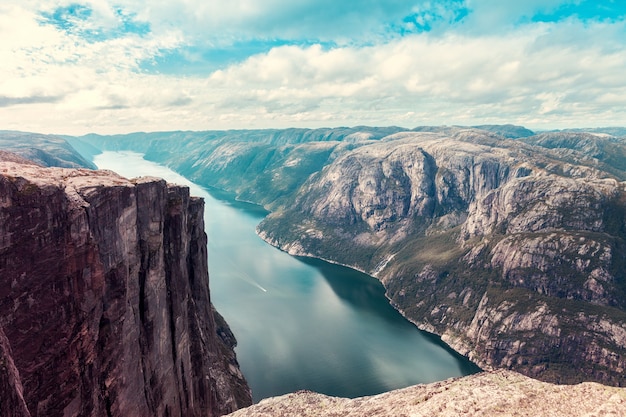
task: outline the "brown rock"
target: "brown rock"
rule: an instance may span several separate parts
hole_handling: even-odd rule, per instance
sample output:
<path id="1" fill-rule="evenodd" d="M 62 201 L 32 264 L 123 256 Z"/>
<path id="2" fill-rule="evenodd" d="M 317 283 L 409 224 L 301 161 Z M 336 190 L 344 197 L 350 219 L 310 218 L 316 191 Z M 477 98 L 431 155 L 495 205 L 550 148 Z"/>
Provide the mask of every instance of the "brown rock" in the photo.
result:
<path id="1" fill-rule="evenodd" d="M 111 172 L 37 167 L 13 162 L 0 162 L 0 328 L 7 337 L 0 338 L 1 384 L 11 389 L 0 391 L 1 406 L 11 401 L 18 410 L 22 393 L 26 412 L 34 416 L 208 416 L 224 414 L 251 403 L 250 392 L 238 368 L 232 347 L 226 347 L 218 336 L 209 295 L 206 244 L 203 220 L 204 200 L 190 197 L 188 188 L 166 184 L 162 179 L 146 178 L 129 181 Z"/>

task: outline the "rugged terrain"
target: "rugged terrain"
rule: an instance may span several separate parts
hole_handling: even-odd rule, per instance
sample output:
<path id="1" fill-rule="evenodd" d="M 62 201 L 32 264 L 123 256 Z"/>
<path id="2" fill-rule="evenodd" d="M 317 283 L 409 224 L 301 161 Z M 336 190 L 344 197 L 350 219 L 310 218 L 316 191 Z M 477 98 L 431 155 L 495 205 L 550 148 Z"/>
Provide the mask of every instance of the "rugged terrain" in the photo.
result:
<path id="1" fill-rule="evenodd" d="M 0 153 L 0 416 L 214 416 L 224 414 L 251 403 L 250 392 L 238 367 L 233 349 L 234 339 L 223 319 L 213 309 L 210 300 L 202 200 L 190 196 L 187 188 L 168 184 L 157 178 L 125 179 L 111 172 L 76 169 L 44 168 L 7 153 Z"/>
<path id="2" fill-rule="evenodd" d="M 535 133 L 521 127 L 506 125 L 475 128 L 447 127 L 392 128 L 292 129 L 274 131 L 180 132 L 104 137 L 75 138 L 73 143 L 86 143 L 94 149 L 132 149 L 145 153 L 146 157 L 168 165 L 203 185 L 227 190 L 240 199 L 256 202 L 273 211 L 259 227 L 259 234 L 269 242 L 293 254 L 314 256 L 355 267 L 381 279 L 393 304 L 420 328 L 439 334 L 450 345 L 486 369 L 507 368 L 550 382 L 569 383 L 596 381 L 621 386 L 626 385 L 626 193 L 626 139 L 614 136 L 621 129 L 595 129 L 591 134 L 583 131 Z"/>
<path id="3" fill-rule="evenodd" d="M 278 397 L 263 400 L 258 404 L 231 414 L 232 417 L 304 417 L 311 416 L 322 417 L 340 416 L 345 417 L 452 416 L 531 416 L 535 417 L 568 416 L 626 416 L 626 390 L 622 388 L 607 387 L 596 383 L 584 383 L 573 386 L 561 386 L 540 382 L 510 371 L 503 370 L 423 385 L 418 385 L 370 397 L 351 399 L 331 397 L 306 391 L 301 391 Z"/>
<path id="4" fill-rule="evenodd" d="M 15 131 L 7 131 L 0 130 L 0 149 L 19 155 L 40 165 L 50 167 L 81 168 L 97 168 L 90 161 L 85 158 L 76 150 L 63 138 L 59 136 Z"/>
<path id="5" fill-rule="evenodd" d="M 565 383 L 593 380 L 616 385 L 626 385 L 625 240 L 626 197 L 622 167 L 569 148 L 565 151 L 509 140 L 477 130 L 460 130 L 454 133 L 400 133 L 341 155 L 305 181 L 290 207 L 275 211 L 259 227 L 261 237 L 293 254 L 317 256 L 353 266 L 381 278 L 393 303 L 420 328 L 442 335 L 442 339 L 486 369 L 509 368 L 546 381 Z M 592 135 L 571 139 L 580 146 L 582 138 L 593 143 L 607 144 Z M 553 143 L 548 136 L 535 140 Z"/>

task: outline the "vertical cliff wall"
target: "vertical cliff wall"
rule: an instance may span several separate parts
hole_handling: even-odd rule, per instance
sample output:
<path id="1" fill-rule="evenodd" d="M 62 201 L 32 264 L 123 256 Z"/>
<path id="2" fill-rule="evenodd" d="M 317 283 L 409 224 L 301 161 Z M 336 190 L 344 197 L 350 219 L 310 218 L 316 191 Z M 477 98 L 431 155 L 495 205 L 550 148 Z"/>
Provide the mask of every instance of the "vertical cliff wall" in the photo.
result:
<path id="1" fill-rule="evenodd" d="M 589 152 L 534 147 L 475 130 L 459 130 L 453 134 L 405 132 L 357 147 L 336 157 L 320 171 L 308 177 L 290 204 L 266 217 L 257 228 L 261 237 L 291 254 L 316 256 L 366 271 L 382 281 L 394 306 L 422 329 L 441 335 L 444 341 L 484 369 L 509 368 L 541 380 L 558 383 L 594 381 L 621 386 L 626 386 L 626 182 L 626 174 L 614 158 L 605 162 L 592 159 Z M 561 140 L 573 148 L 588 148 L 619 155 L 626 147 L 621 140 L 586 135 L 576 138 L 568 135 L 542 138 L 557 147 Z"/>
<path id="2" fill-rule="evenodd" d="M 251 403 L 251 395 L 237 364 L 229 339 L 221 340 L 216 329 L 216 315 L 210 302 L 202 200 L 190 197 L 187 187 L 174 186 L 154 178 L 127 180 L 111 172 L 49 168 L 4 161 L 0 163 L 0 407 L 1 415 L 60 416 L 210 416 L 224 414 Z"/>

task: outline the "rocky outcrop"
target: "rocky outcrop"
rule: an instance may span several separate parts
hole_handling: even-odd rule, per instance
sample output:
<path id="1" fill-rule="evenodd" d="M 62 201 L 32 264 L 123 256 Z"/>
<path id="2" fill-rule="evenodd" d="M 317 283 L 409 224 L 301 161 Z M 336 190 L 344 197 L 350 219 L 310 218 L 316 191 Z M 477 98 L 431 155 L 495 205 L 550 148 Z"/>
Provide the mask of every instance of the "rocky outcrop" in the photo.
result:
<path id="1" fill-rule="evenodd" d="M 416 128 L 412 130 L 367 128 L 312 130 L 201 132 L 174 132 L 130 137 L 99 138 L 94 142 L 106 149 L 136 149 L 205 185 L 225 189 L 242 199 L 260 203 L 274 212 L 259 226 L 258 233 L 269 242 L 294 255 L 314 256 L 357 268 L 381 279 L 394 306 L 421 328 L 441 335 L 444 340 L 486 369 L 508 367 L 547 381 L 569 383 L 591 380 L 625 386 L 626 342 L 621 331 L 626 324 L 626 140 L 606 134 L 619 131 L 555 132 L 536 134 L 516 126 L 482 126 L 483 130 L 444 126 Z"/>
<path id="2" fill-rule="evenodd" d="M 259 236 L 294 255 L 316 256 L 358 268 L 382 279 L 395 306 L 421 328 L 439 334 L 454 348 L 487 369 L 510 368 L 547 381 L 574 383 L 587 379 L 625 386 L 626 341 L 619 329 L 626 325 L 624 258 L 626 254 L 626 193 L 624 184 L 582 154 L 560 154 L 474 130 L 460 130 L 452 134 L 402 132 L 343 153 L 302 185 L 292 205 L 269 215 L 259 227 Z"/>
<path id="3" fill-rule="evenodd" d="M 0 385 L 0 407 L 3 415 L 60 416 L 210 416 L 226 414 L 252 402 L 250 392 L 238 367 L 232 347 L 232 337 L 220 338 L 209 294 L 206 245 L 203 220 L 203 201 L 189 196 L 188 188 L 168 184 L 156 178 L 124 179 L 111 172 L 53 168 L 0 161 Z M 224 335 L 224 323 L 217 317 Z"/>
<path id="4" fill-rule="evenodd" d="M 606 387 L 592 382 L 573 386 L 560 386 L 540 382 L 510 371 L 484 373 L 425 385 L 418 385 L 374 396 L 351 399 L 331 397 L 307 391 L 303 391 L 263 400 L 258 404 L 231 414 L 232 417 L 281 417 L 332 416 L 355 417 L 375 416 L 379 417 L 414 416 L 537 416 L 578 416 L 601 415 L 626 416 L 626 389 Z"/>

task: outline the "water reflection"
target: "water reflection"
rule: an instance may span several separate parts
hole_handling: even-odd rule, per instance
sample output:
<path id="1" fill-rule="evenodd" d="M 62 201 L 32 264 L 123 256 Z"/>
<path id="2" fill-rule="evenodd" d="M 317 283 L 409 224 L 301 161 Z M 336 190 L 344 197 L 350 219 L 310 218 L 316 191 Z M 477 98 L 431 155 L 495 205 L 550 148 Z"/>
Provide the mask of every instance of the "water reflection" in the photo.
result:
<path id="1" fill-rule="evenodd" d="M 106 152 L 94 160 L 99 167 L 106 167 L 127 176 L 151 175 L 164 177 L 169 181 L 190 185 L 192 193 L 206 199 L 205 221 L 209 242 L 209 263 L 212 301 L 229 324 L 238 339 L 237 355 L 242 369 L 253 391 L 255 400 L 301 389 L 307 389 L 337 396 L 353 397 L 373 394 L 418 383 L 430 382 L 477 371 L 472 364 L 447 349 L 436 337 L 419 331 L 390 306 L 378 281 L 354 270 L 314 259 L 295 258 L 268 245 L 255 234 L 255 227 L 267 212 L 253 205 L 225 200 L 226 196 L 218 194 L 219 199 L 169 169 L 144 160 L 139 154 Z"/>
<path id="2" fill-rule="evenodd" d="M 404 318 L 397 310 L 393 308 L 386 298 L 384 288 L 380 282 L 365 274 L 353 269 L 329 263 L 315 258 L 296 257 L 302 262 L 315 268 L 322 274 L 337 296 L 359 310 L 365 315 L 371 315 L 377 319 L 385 320 L 387 326 L 392 326 L 402 330 L 411 332 L 415 330 L 415 326 Z M 432 343 L 443 348 L 456 359 L 463 374 L 469 374 L 481 371 L 477 366 L 442 342 L 439 336 L 421 331 L 421 335 Z"/>
<path id="3" fill-rule="evenodd" d="M 389 325 L 398 326 L 405 326 L 413 329 L 414 326 L 402 318 L 399 314 L 386 300 L 384 288 L 380 283 L 369 276 L 353 269 L 329 263 L 315 258 L 297 257 L 300 261 L 317 269 L 324 277 L 336 295 L 356 309 L 365 314 L 373 314 L 378 317 L 387 321 Z"/>

